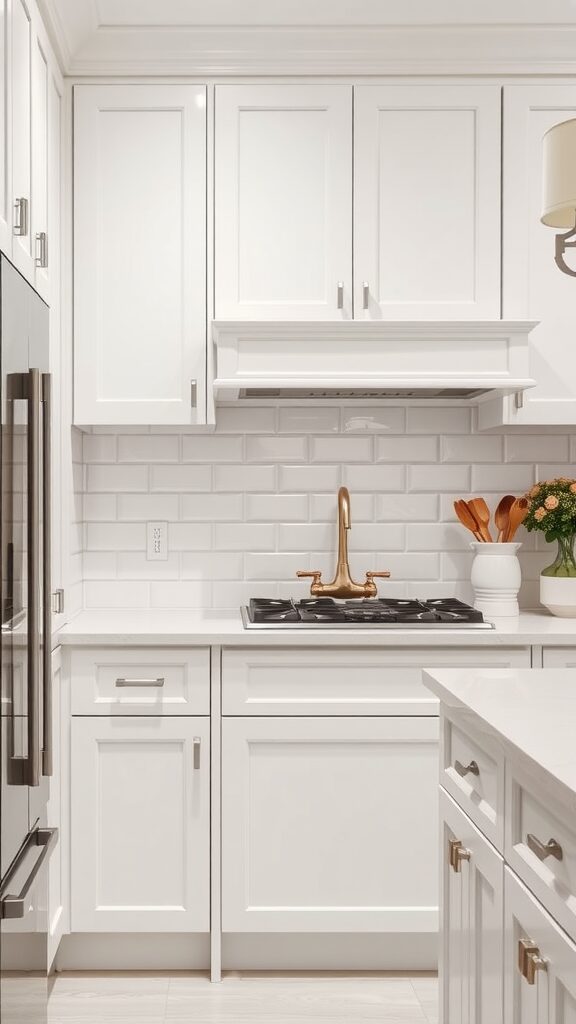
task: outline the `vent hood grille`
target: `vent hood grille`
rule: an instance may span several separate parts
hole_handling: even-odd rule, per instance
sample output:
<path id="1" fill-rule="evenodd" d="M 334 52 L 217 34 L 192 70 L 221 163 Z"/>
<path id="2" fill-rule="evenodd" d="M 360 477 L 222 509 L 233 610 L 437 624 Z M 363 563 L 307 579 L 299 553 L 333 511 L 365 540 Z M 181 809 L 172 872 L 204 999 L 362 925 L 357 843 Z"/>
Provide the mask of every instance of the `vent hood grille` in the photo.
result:
<path id="1" fill-rule="evenodd" d="M 469 400 L 477 398 L 486 393 L 486 389 L 480 389 L 469 387 L 437 388 L 395 388 L 391 387 L 371 388 L 344 388 L 340 387 L 330 388 L 265 388 L 252 387 L 239 390 L 239 399 L 297 400 L 318 399 L 364 399 L 368 400 L 389 399 L 406 399 Z"/>

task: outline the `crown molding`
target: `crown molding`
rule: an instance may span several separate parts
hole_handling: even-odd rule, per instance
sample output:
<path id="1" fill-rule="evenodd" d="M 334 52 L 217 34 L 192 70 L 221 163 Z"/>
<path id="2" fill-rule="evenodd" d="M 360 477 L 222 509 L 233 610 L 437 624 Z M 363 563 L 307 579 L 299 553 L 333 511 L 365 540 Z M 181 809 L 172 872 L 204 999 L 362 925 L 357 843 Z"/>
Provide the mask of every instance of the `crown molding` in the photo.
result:
<path id="1" fill-rule="evenodd" d="M 576 74 L 576 25 L 550 26 L 475 26 L 339 28 L 254 28 L 120 28 L 100 27 L 90 33 L 69 57 L 65 70 L 72 76 L 175 75 L 221 76 L 260 75 L 290 75 L 571 75 Z M 55 0 L 40 0 L 43 6 L 52 7 Z"/>
<path id="2" fill-rule="evenodd" d="M 72 54 L 64 27 L 54 0 L 36 0 L 37 5 L 49 38 L 61 70 L 64 74 L 68 72 L 72 62 Z"/>

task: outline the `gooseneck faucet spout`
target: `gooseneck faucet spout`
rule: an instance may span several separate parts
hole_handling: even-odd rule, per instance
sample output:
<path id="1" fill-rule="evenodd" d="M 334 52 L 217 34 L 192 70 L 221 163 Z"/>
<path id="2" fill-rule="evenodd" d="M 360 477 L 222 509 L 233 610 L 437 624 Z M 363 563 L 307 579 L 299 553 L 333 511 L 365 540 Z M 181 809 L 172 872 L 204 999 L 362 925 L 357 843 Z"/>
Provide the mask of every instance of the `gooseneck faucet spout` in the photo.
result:
<path id="1" fill-rule="evenodd" d="M 348 552 L 347 531 L 351 529 L 350 497 L 348 489 L 343 485 L 338 491 L 338 551 L 336 573 L 332 583 L 321 583 L 321 570 L 297 571 L 297 577 L 312 577 L 310 592 L 312 596 L 327 596 L 340 598 L 371 597 L 377 597 L 377 590 L 374 577 L 386 578 L 390 576 L 390 571 L 377 572 L 373 571 L 366 571 L 366 583 L 356 583 L 351 577 L 348 558 Z"/>

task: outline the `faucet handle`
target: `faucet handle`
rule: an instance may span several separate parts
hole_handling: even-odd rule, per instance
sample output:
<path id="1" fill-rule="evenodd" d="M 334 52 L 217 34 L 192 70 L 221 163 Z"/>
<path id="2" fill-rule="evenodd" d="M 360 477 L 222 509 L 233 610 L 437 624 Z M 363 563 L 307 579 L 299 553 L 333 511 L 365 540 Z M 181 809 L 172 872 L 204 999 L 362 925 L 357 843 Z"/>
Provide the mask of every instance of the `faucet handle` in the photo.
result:
<path id="1" fill-rule="evenodd" d="M 388 578 L 392 575 L 390 571 L 366 571 L 366 577 L 369 581 L 374 578 Z"/>
<path id="2" fill-rule="evenodd" d="M 319 583 L 321 579 L 322 572 L 318 570 L 314 570 L 308 571 L 298 570 L 296 574 L 299 578 L 309 577 L 313 578 L 313 586 Z"/>
<path id="3" fill-rule="evenodd" d="M 387 578 L 391 576 L 390 571 L 366 571 L 366 587 L 369 591 L 370 596 L 377 597 L 377 588 L 373 578 Z"/>

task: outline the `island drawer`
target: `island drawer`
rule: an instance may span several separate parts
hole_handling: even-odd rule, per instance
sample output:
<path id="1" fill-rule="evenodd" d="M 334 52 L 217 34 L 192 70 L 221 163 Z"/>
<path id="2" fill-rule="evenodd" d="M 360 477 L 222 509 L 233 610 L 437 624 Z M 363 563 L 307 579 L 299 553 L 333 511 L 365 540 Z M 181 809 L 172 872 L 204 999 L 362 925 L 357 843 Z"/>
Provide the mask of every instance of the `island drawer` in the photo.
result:
<path id="1" fill-rule="evenodd" d="M 508 863 L 569 935 L 576 941 L 576 806 L 570 812 L 555 801 L 538 780 L 508 760 L 507 773 L 505 852 Z"/>
<path id="2" fill-rule="evenodd" d="M 108 715 L 112 714 L 149 715 L 208 715 L 210 711 L 210 651 L 209 647 L 185 649 L 177 648 L 106 648 L 85 647 L 72 650 L 70 654 L 71 710 L 73 715 Z"/>
<path id="3" fill-rule="evenodd" d="M 529 649 L 505 649 L 421 647 L 396 646 L 298 647 L 296 636 L 292 646 L 224 648 L 222 655 L 222 707 L 224 715 L 258 716 L 301 715 L 397 715 L 438 716 L 438 701 L 422 683 L 422 667 L 488 666 L 499 667 L 529 664 Z"/>
<path id="4" fill-rule="evenodd" d="M 501 853 L 503 849 L 504 829 L 504 755 L 492 738 L 469 729 L 458 711 L 443 714 L 440 771 L 441 784 L 477 826 Z"/>

